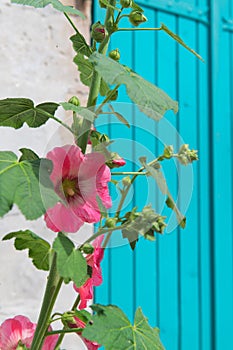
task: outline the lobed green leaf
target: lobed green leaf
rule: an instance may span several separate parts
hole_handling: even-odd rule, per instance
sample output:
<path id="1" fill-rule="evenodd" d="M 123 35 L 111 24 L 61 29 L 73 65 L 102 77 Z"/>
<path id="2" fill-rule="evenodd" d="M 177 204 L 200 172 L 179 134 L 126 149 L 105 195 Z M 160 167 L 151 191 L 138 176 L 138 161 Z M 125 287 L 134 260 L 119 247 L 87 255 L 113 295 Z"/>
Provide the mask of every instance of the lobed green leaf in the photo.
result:
<path id="1" fill-rule="evenodd" d="M 53 206 L 59 199 L 59 198 L 54 191 L 52 183 L 50 179 L 50 174 L 52 170 L 52 162 L 46 159 L 24 160 L 18 160 L 16 155 L 12 152 L 8 151 L 1 151 L 0 156 L 0 216 L 4 215 L 12 208 L 13 204 L 16 204 L 27 219 L 32 220 L 36 219 L 45 213 L 48 208 Z M 25 151 L 23 157 L 25 159 Z"/>
<path id="2" fill-rule="evenodd" d="M 85 19 L 85 17 L 83 13 L 76 9 L 70 6 L 66 6 L 62 4 L 59 0 L 11 0 L 12 3 L 20 4 L 25 5 L 32 6 L 36 8 L 43 8 L 51 4 L 54 8 L 55 9 L 61 12 L 71 14 L 77 15 L 84 19 Z"/>
<path id="3" fill-rule="evenodd" d="M 24 98 L 9 98 L 0 100 L 0 126 L 5 126 L 12 127 L 18 129 L 22 127 L 24 123 L 27 123 L 29 127 L 35 128 L 40 126 L 46 123 L 48 119 L 53 117 L 56 111 L 59 106 L 60 105 L 56 103 L 50 102 L 43 103 L 35 106 L 32 100 Z"/>
<path id="4" fill-rule="evenodd" d="M 76 52 L 88 57 L 92 54 L 92 51 L 88 44 L 87 44 L 85 39 L 82 34 L 78 32 L 69 39 L 73 42 L 73 47 Z"/>
<path id="5" fill-rule="evenodd" d="M 127 67 L 99 53 L 95 52 L 90 56 L 89 61 L 93 63 L 95 67 L 95 69 L 108 84 L 113 85 L 126 85 L 127 93 L 131 100 L 137 104 L 139 109 L 148 116 L 157 121 L 161 119 L 166 111 L 172 110 L 176 113 L 178 110 L 178 106 L 177 102 L 173 101 L 167 94 L 157 87 L 149 82 L 145 80 L 140 76 L 135 73 Z"/>
<path id="6" fill-rule="evenodd" d="M 91 307 L 97 313 L 93 317 L 92 323 L 87 325 L 82 334 L 82 336 L 89 340 L 94 341 L 104 346 L 106 350 L 135 350 L 133 349 L 142 350 L 165 350 L 159 338 L 159 330 L 153 328 L 148 324 L 148 320 L 143 314 L 141 308 L 136 309 L 134 324 L 132 325 L 126 315 L 117 306 L 111 305 L 105 306 L 96 304 Z"/>
<path id="7" fill-rule="evenodd" d="M 71 110 L 79 115 L 85 119 L 86 119 L 93 123 L 95 119 L 96 116 L 95 113 L 94 113 L 87 108 L 86 107 L 76 106 L 74 104 L 66 102 L 59 103 L 66 111 Z"/>
<path id="8" fill-rule="evenodd" d="M 6 235 L 3 239 L 4 241 L 9 240 L 13 238 L 15 239 L 14 245 L 17 251 L 18 250 L 23 250 L 28 249 L 28 254 L 30 258 L 31 258 L 34 265 L 37 269 L 42 270 L 48 271 L 49 269 L 50 247 L 49 243 L 41 238 L 31 231 L 29 230 L 25 230 L 27 231 L 22 231 L 12 232 Z"/>

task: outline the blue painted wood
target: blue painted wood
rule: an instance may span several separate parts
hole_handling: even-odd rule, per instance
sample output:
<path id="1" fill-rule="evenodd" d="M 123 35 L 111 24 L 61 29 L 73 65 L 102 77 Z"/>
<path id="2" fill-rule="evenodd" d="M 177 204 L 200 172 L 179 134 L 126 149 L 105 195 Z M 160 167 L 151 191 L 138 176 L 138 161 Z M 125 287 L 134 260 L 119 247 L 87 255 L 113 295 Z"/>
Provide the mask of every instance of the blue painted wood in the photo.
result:
<path id="1" fill-rule="evenodd" d="M 117 138 L 116 145 L 122 155 L 129 160 L 125 169 L 130 170 L 137 169 L 139 156 L 144 155 L 150 160 L 162 152 L 165 144 L 173 144 L 176 151 L 181 143 L 189 143 L 191 148 L 198 149 L 200 161 L 191 167 L 176 166 L 174 162 L 163 163 L 164 172 L 171 191 L 183 210 L 187 211 L 187 228 L 183 230 L 174 227 L 175 219 L 164 205 L 164 198 L 160 195 L 153 180 L 141 178 L 136 182 L 132 199 L 124 210 L 129 210 L 136 205 L 141 209 L 147 201 L 169 218 L 168 233 L 158 237 L 155 244 L 140 239 L 137 250 L 132 254 L 127 245 L 118 246 L 124 243 L 119 238 L 119 231 L 114 235 L 111 243 L 114 248 L 107 249 L 103 266 L 105 283 L 96 290 L 96 298 L 98 302 L 119 304 L 132 320 L 135 308 L 140 305 L 152 324 L 160 327 L 162 340 L 167 350 L 212 350 L 233 349 L 233 241 L 232 237 L 233 175 L 232 147 L 233 137 L 233 32 L 228 28 L 233 18 L 233 0 L 189 0 L 181 1 L 139 0 L 139 5 L 144 6 L 145 14 L 150 20 L 142 26 L 159 26 L 161 22 L 179 34 L 187 43 L 204 57 L 206 64 L 202 63 L 164 33 L 149 32 L 146 41 L 142 32 L 133 33 L 123 32 L 114 34 L 112 48 L 122 48 L 121 63 L 129 65 L 137 72 L 166 91 L 172 97 L 179 100 L 180 108 L 178 116 L 168 112 L 166 118 L 157 124 L 141 114 L 136 108 L 125 104 L 117 105 L 116 109 L 126 116 L 132 126 L 130 131 L 109 118 L 110 126 L 104 124 L 103 120 L 99 121 L 99 127 L 113 138 Z M 124 88 L 119 91 L 120 101 L 129 103 Z M 94 2 L 94 17 L 98 18 L 97 2 Z M 193 187 L 191 196 L 189 191 L 191 182 Z M 123 26 L 129 25 L 125 19 Z M 187 209 L 189 197 L 191 201 Z"/>

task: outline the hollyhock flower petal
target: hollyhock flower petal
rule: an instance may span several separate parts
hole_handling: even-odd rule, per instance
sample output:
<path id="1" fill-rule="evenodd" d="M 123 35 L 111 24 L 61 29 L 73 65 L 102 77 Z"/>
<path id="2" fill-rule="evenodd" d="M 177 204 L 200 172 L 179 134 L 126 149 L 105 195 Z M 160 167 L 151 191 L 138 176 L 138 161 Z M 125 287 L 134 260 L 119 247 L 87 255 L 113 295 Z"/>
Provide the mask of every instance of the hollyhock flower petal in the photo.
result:
<path id="1" fill-rule="evenodd" d="M 27 317 L 23 316 L 20 315 L 20 316 L 13 317 L 15 318 L 5 320 L 0 327 L 0 349 L 3 350 L 15 350 L 17 347 L 20 340 L 25 346 L 30 347 L 33 337 L 36 326 L 36 324 L 32 323 Z"/>
<path id="2" fill-rule="evenodd" d="M 51 335 L 45 338 L 44 345 L 43 343 L 42 350 L 54 350 L 59 337 L 59 335 L 57 334 L 53 335 Z M 51 328 L 50 331 L 52 330 Z"/>
<path id="3" fill-rule="evenodd" d="M 88 350 L 97 350 L 101 345 L 95 342 L 93 342 L 81 336 L 82 335 L 78 332 L 77 334 L 79 334 L 82 340 L 86 346 Z M 85 322 L 84 322 L 77 317 L 75 315 L 74 320 L 74 324 L 73 322 L 70 326 L 70 328 L 85 328 L 86 325 Z"/>
<path id="4" fill-rule="evenodd" d="M 54 231 L 76 232 L 82 225 L 85 222 L 91 223 L 98 222 L 100 218 L 100 212 L 96 198 L 98 194 L 102 200 L 104 205 L 108 208 L 112 205 L 107 183 L 110 181 L 110 171 L 105 164 L 105 160 L 103 155 L 99 153 L 95 153 L 83 155 L 80 148 L 74 145 L 68 146 L 57 147 L 47 154 L 47 158 L 53 162 L 53 170 L 51 174 L 51 179 L 54 185 L 55 190 L 62 200 L 61 202 L 56 204 L 53 208 L 48 209 L 45 215 L 45 221 L 48 227 Z"/>
<path id="5" fill-rule="evenodd" d="M 93 299 L 93 287 L 95 286 L 99 286 L 102 282 L 103 281 L 102 276 L 102 271 L 100 265 L 104 255 L 104 250 L 101 246 L 102 243 L 104 238 L 104 235 L 102 235 L 98 237 L 93 241 L 94 252 L 92 254 L 88 254 L 86 257 L 87 264 L 92 268 L 92 276 L 86 281 L 84 285 L 78 288 L 74 285 L 74 289 L 79 293 L 81 302 L 80 301 L 79 309 L 87 308 L 87 304 L 89 300 Z"/>
<path id="6" fill-rule="evenodd" d="M 63 231 L 68 232 L 77 232 L 80 227 L 84 224 L 84 221 L 79 218 L 78 214 L 78 210 L 77 213 L 72 208 L 68 208 L 61 203 L 57 203 L 53 208 L 48 209 L 45 215 L 45 221 L 47 225 L 47 227 L 54 231 L 55 232 Z"/>

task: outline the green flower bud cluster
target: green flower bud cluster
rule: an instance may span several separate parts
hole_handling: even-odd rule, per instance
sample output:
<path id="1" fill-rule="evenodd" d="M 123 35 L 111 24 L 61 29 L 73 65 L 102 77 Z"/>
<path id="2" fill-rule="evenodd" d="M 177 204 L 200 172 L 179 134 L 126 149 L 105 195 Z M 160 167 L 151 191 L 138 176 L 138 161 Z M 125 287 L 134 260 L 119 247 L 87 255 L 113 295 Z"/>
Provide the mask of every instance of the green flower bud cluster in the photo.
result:
<path id="1" fill-rule="evenodd" d="M 94 247 L 89 243 L 85 243 L 82 247 L 82 252 L 86 254 L 92 254 L 94 251 Z"/>
<path id="2" fill-rule="evenodd" d="M 179 162 L 183 165 L 187 165 L 193 162 L 194 161 L 198 160 L 198 157 L 197 150 L 190 150 L 188 144 L 185 144 L 180 147 L 177 158 L 178 158 Z"/>

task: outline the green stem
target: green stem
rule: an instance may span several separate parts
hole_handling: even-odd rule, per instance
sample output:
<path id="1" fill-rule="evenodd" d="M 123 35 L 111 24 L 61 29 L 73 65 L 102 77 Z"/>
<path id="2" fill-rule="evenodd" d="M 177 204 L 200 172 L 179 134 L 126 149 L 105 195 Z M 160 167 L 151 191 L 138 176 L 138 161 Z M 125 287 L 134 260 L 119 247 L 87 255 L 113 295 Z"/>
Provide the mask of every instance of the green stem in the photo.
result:
<path id="1" fill-rule="evenodd" d="M 65 123 L 61 121 L 61 120 L 54 116 L 50 116 L 50 118 L 54 120 L 60 124 L 67 129 L 73 134 L 73 130 Z"/>
<path id="2" fill-rule="evenodd" d="M 114 175 L 112 176 L 117 175 L 147 175 L 147 173 L 145 172 L 111 172 L 111 175 Z"/>
<path id="3" fill-rule="evenodd" d="M 65 16 L 73 28 L 76 32 L 77 33 L 79 34 L 79 32 L 77 28 L 71 19 L 68 15 L 67 13 L 64 13 Z"/>
<path id="4" fill-rule="evenodd" d="M 112 96 L 114 96 L 115 93 L 120 86 L 120 84 L 119 84 L 115 86 L 113 90 L 111 90 L 110 94 L 107 96 L 106 97 L 98 108 L 95 113 L 96 113 L 96 115 L 100 114 L 102 109 L 104 105 L 110 101 Z M 107 114 L 111 114 L 113 113 L 109 113 Z"/>
<path id="5" fill-rule="evenodd" d="M 93 109 L 95 108 L 100 89 L 101 77 L 98 72 L 94 70 L 92 78 L 87 105 L 87 107 Z M 113 27 L 114 17 L 114 9 L 110 8 L 108 8 L 106 13 L 105 24 L 106 27 L 108 31 L 108 34 L 100 45 L 98 51 L 98 52 L 103 54 L 104 55 L 106 54 L 112 32 L 111 28 Z M 88 142 L 88 138 L 92 123 L 84 118 L 82 127 L 83 133 L 79 138 L 78 143 L 78 145 L 81 149 L 83 153 L 85 153 L 87 144 Z M 116 0 L 110 0 L 110 5 L 115 6 L 116 2 Z"/>
<path id="6" fill-rule="evenodd" d="M 122 17 L 121 18 L 121 14 L 124 9 L 124 7 L 121 7 L 121 8 L 117 16 L 115 21 L 115 25 L 117 25 Z"/>
<path id="7" fill-rule="evenodd" d="M 46 336 L 54 335 L 55 334 L 60 334 L 64 336 L 62 337 L 64 337 L 66 333 L 73 333 L 82 332 L 83 330 L 83 328 L 69 328 L 67 329 L 57 330 L 49 332 L 46 333 Z M 57 346 L 57 344 L 55 348 L 54 350 L 60 349 Z"/>
<path id="8" fill-rule="evenodd" d="M 59 275 L 57 270 L 56 261 L 56 253 L 54 253 L 50 270 L 49 274 L 46 288 L 39 317 L 37 325 L 32 344 L 30 350 L 41 350 L 46 332 L 49 325 L 49 322 L 53 307 L 62 284 L 63 280 Z"/>
<path id="9" fill-rule="evenodd" d="M 66 333 L 69 333 L 70 331 L 64 327 L 62 332 L 59 333 L 61 333 L 59 337 L 54 350 L 59 350 L 60 345 L 61 345 L 63 340 Z M 80 295 L 78 295 L 72 307 L 71 311 L 75 311 L 80 301 Z M 66 331 L 68 330 L 68 332 Z"/>
<path id="10" fill-rule="evenodd" d="M 122 31 L 158 31 L 163 30 L 162 27 L 157 27 L 159 28 L 117 28 L 119 29 L 115 32 Z"/>

